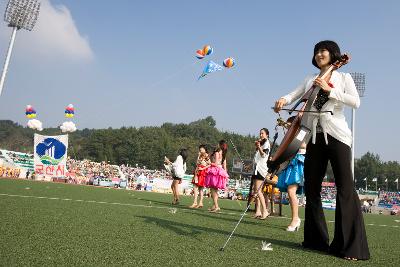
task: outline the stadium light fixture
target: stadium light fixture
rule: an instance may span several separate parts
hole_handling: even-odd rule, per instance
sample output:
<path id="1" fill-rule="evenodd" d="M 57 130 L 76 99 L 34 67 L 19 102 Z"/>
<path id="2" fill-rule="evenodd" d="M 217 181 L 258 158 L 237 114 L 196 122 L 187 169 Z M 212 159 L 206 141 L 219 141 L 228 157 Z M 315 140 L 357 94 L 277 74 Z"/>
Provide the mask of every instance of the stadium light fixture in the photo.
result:
<path id="1" fill-rule="evenodd" d="M 7 22 L 9 27 L 13 28 L 8 49 L 2 73 L 0 80 L 0 95 L 1 95 L 5 80 L 11 55 L 15 40 L 17 30 L 23 29 L 31 31 L 35 25 L 39 15 L 40 3 L 36 0 L 9 0 L 5 11 L 4 18 L 5 22 Z"/>
<path id="2" fill-rule="evenodd" d="M 357 90 L 360 97 L 363 97 L 365 92 L 365 74 L 363 73 L 358 73 L 354 72 L 356 73 L 350 73 L 354 81 Z M 351 129 L 352 133 L 352 160 L 351 164 L 352 168 L 353 180 L 355 179 L 354 174 L 355 154 L 355 110 L 353 107 L 352 112 L 352 125 Z"/>

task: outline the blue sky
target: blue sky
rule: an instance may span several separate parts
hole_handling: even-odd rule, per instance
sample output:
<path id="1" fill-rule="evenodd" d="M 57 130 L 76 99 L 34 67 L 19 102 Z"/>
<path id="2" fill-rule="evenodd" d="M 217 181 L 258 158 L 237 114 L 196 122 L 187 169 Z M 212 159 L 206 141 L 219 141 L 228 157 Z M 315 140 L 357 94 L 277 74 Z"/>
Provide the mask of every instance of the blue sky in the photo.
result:
<path id="1" fill-rule="evenodd" d="M 400 96 L 397 69 L 400 58 L 397 48 L 400 40 L 399 1 L 333 1 L 328 5 L 320 1 L 134 1 L 127 0 L 103 1 L 98 0 L 72 1 L 43 0 L 38 23 L 32 32 L 22 31 L 18 32 L 5 87 L 0 98 L 0 119 L 10 119 L 25 125 L 24 109 L 27 104 L 33 104 L 44 127 L 56 127 L 64 121 L 63 113 L 66 105 L 73 103 L 76 109 L 75 123 L 79 129 L 130 126 L 160 125 L 164 122 L 186 123 L 211 115 L 217 120 L 217 128 L 245 134 L 256 134 L 261 127 L 273 128 L 276 116 L 270 109 L 276 99 L 294 89 L 307 74 L 317 72 L 311 63 L 313 46 L 318 41 L 328 39 L 337 41 L 343 52 L 351 53 L 352 61 L 342 69 L 346 72 L 362 72 L 366 74 L 366 93 L 356 114 L 356 157 L 370 151 L 379 154 L 383 160 L 400 160 L 399 150 L 400 142 L 395 133 L 400 130 L 397 107 Z M 206 62 L 195 59 L 195 50 L 209 43 L 214 49 L 214 54 L 209 58 L 219 63 L 228 56 L 235 57 L 237 65 L 232 69 L 211 74 L 200 81 L 196 81 Z M 4 60 L 11 30 L 4 21 L 0 26 L 0 60 Z M 4 10 L 6 1 L 1 1 L 0 8 Z M 348 123 L 352 119 L 348 110 Z"/>

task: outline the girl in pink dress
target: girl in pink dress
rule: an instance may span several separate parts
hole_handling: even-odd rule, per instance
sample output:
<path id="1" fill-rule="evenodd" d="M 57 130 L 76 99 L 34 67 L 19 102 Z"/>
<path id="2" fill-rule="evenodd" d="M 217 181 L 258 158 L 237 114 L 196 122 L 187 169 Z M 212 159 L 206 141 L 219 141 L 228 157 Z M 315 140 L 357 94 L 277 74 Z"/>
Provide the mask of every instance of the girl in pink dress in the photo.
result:
<path id="1" fill-rule="evenodd" d="M 205 187 L 210 188 L 211 194 L 213 201 L 214 205 L 208 210 L 211 212 L 217 212 L 221 209 L 218 204 L 218 189 L 225 189 L 229 178 L 229 176 L 226 170 L 226 161 L 227 145 L 225 141 L 221 140 L 218 146 L 214 151 L 211 156 L 211 166 L 207 169 L 207 173 L 205 179 Z"/>

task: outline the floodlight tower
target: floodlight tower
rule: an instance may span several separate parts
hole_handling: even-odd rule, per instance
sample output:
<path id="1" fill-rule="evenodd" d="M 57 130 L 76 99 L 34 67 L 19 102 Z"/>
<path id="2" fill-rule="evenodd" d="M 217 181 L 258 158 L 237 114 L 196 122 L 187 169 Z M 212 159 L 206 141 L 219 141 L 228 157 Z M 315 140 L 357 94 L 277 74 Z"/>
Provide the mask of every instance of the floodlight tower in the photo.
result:
<path id="1" fill-rule="evenodd" d="M 24 29 L 30 31 L 33 29 L 38 18 L 40 7 L 40 3 L 36 0 L 9 0 L 5 12 L 4 16 L 4 20 L 8 23 L 8 26 L 13 28 L 9 45 L 2 73 L 0 80 L 0 96 L 2 91 L 4 84 L 9 63 L 16 35 L 17 30 Z"/>
<path id="2" fill-rule="evenodd" d="M 365 74 L 363 73 L 350 73 L 354 81 L 357 90 L 360 97 L 363 97 L 365 92 Z M 352 112 L 352 160 L 352 168 L 353 180 L 355 179 L 354 174 L 355 153 L 355 110 L 353 107 Z"/>

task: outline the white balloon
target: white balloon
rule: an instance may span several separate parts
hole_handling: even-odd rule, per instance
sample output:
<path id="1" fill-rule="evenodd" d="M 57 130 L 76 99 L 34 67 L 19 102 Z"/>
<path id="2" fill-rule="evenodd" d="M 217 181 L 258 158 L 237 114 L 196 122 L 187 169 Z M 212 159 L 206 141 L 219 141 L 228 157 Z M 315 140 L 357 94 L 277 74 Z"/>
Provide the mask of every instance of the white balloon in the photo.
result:
<path id="1" fill-rule="evenodd" d="M 61 131 L 64 132 L 75 132 L 77 129 L 75 124 L 71 121 L 65 121 L 60 127 Z"/>
<path id="2" fill-rule="evenodd" d="M 40 131 L 44 130 L 43 129 L 42 122 L 36 119 L 32 119 L 28 121 L 27 126 L 32 129 Z"/>

